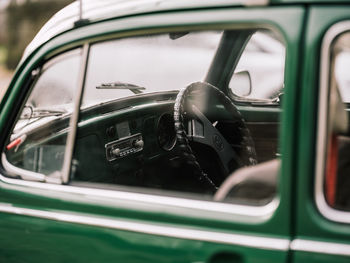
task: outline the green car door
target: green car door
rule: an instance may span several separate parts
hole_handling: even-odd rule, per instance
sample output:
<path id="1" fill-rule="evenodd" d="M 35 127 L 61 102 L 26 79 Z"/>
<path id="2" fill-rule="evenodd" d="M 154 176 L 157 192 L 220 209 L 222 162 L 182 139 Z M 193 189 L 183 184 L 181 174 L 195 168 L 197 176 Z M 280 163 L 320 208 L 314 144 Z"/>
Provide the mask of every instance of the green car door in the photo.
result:
<path id="1" fill-rule="evenodd" d="M 296 172 L 296 147 L 300 141 L 296 128 L 300 120 L 297 116 L 298 76 L 303 57 L 299 56 L 304 14 L 303 6 L 265 6 L 185 7 L 179 6 L 170 10 L 126 15 L 89 24 L 61 33 L 44 43 L 21 64 L 2 102 L 0 128 L 2 152 L 0 186 L 0 261 L 9 262 L 267 262 L 289 262 L 291 235 L 295 229 L 292 215 L 294 204 L 293 186 Z M 194 154 L 203 169 L 208 168 L 198 156 L 216 147 L 227 180 L 243 177 L 236 195 L 243 194 L 244 198 L 229 198 L 227 193 L 222 196 L 202 192 L 198 181 L 182 188 L 191 175 L 179 162 L 176 150 L 181 136 L 174 143 L 160 133 L 167 129 L 173 109 L 176 129 L 176 106 L 181 94 L 193 91 L 187 99 L 194 104 L 201 91 L 209 89 L 223 105 L 216 106 L 204 116 L 200 111 L 205 111 L 197 105 L 192 106 L 192 114 L 179 112 L 191 120 L 192 130 L 185 130 L 196 141 L 197 127 L 203 127 L 204 133 L 213 133 L 212 140 L 204 140 L 204 146 Z M 248 48 L 257 31 L 267 38 L 278 38 L 276 45 L 285 47 L 281 69 L 279 94 L 283 94 L 283 103 L 275 103 L 276 89 L 264 100 L 254 100 L 256 83 L 262 84 L 264 79 L 273 79 L 267 72 L 256 82 L 251 70 L 251 91 L 238 94 L 235 84 L 230 86 L 240 56 L 265 69 L 271 66 L 269 59 L 257 60 L 258 54 L 275 56 L 274 50 L 269 51 L 256 45 Z M 241 111 L 247 122 L 246 129 L 251 130 L 251 140 L 256 139 L 257 160 L 249 160 L 249 164 L 258 164 L 249 184 L 244 185 L 245 168 L 233 174 L 220 151 L 226 142 L 218 133 L 220 122 L 207 123 L 217 113 L 222 120 L 230 117 L 222 110 L 227 106 L 232 114 Z M 190 65 L 197 55 L 199 63 L 193 68 L 207 66 L 201 79 L 195 79 L 186 91 L 169 88 L 180 79 L 193 76 Z M 156 84 L 166 77 L 162 84 L 170 89 L 148 93 L 149 82 L 142 83 L 143 79 L 152 75 L 152 68 L 158 68 L 149 83 Z M 271 193 L 266 200 L 257 193 L 265 187 L 265 179 L 272 177 Z M 201 178 L 209 189 L 215 183 L 223 193 L 219 178 L 204 178 L 204 171 Z M 177 53 L 155 46 L 162 42 L 174 44 Z M 109 92 L 124 92 L 128 94 L 109 101 Z M 160 176 L 178 176 L 167 182 L 162 182 Z M 274 170 L 263 169 L 272 158 Z M 301 225 L 298 220 L 297 229 L 301 234 L 307 224 Z M 212 52 L 209 61 L 203 58 L 209 48 Z M 208 166 L 209 175 L 216 174 L 217 170 Z M 131 84 L 128 78 L 131 71 L 135 72 Z M 149 48 L 146 53 L 139 49 L 139 45 Z M 321 224 L 338 225 L 321 219 Z M 172 170 L 164 170 L 167 163 L 172 165 Z M 247 46 L 247 51 L 241 52 L 240 45 Z M 315 231 L 314 227 L 307 226 L 307 231 Z M 348 238 L 343 230 L 339 237 Z M 249 158 L 254 156 L 247 147 Z M 214 162 L 206 156 L 207 164 Z M 182 57 L 186 63 L 179 64 Z"/>
<path id="2" fill-rule="evenodd" d="M 294 262 L 349 262 L 350 258 L 349 196 L 347 164 L 348 135 L 347 116 L 348 99 L 346 81 L 348 77 L 349 49 L 348 35 L 350 18 L 349 13 L 350 9 L 348 5 L 335 5 L 333 6 L 315 6 L 310 8 L 307 22 L 304 53 L 305 57 L 302 81 L 302 103 L 299 134 L 300 135 L 298 181 L 296 188 L 297 193 L 296 212 L 295 238 L 292 242 L 293 258 Z M 342 127 L 326 121 L 339 118 Z M 334 95 L 338 89 L 340 95 Z M 345 117 L 341 119 L 342 113 Z"/>

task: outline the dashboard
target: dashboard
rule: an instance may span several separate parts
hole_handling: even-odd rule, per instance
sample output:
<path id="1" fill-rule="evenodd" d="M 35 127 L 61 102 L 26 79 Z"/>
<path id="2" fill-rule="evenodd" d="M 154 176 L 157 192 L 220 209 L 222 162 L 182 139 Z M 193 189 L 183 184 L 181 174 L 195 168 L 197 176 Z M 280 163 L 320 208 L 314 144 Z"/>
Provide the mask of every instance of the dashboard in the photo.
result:
<path id="1" fill-rule="evenodd" d="M 176 142 L 176 135 L 174 130 L 173 113 L 173 101 L 160 101 L 143 104 L 138 106 L 129 107 L 99 115 L 88 118 L 79 122 L 73 163 L 74 167 L 72 175 L 73 180 L 93 182 L 100 182 L 126 185 L 143 186 L 150 184 L 154 187 L 163 188 L 161 178 L 165 177 L 160 174 L 165 173 L 166 166 L 172 166 L 171 163 L 176 163 L 177 156 L 174 150 Z"/>
<path id="2" fill-rule="evenodd" d="M 142 131 L 148 130 L 144 125 L 151 125 L 151 127 L 155 124 L 153 120 L 157 123 L 155 129 L 150 129 L 147 135 L 149 136 L 151 132 L 157 135 L 157 141 L 160 148 L 166 151 L 171 151 L 174 147 L 176 143 L 176 134 L 174 128 L 173 116 L 169 111 L 159 116 L 155 115 L 148 118 L 147 122 L 141 118 L 140 120 L 124 121 L 111 126 L 106 129 L 106 135 L 111 138 L 118 137 L 119 139 L 109 142 L 105 146 L 107 160 L 111 162 L 117 159 L 120 159 L 139 152 L 144 149 L 144 135 L 142 135 Z M 139 131 L 137 130 L 138 124 L 136 123 L 141 123 Z M 133 134 L 129 131 L 131 130 L 130 126 L 133 126 Z M 155 148 L 154 144 L 153 148 Z"/>
<path id="3" fill-rule="evenodd" d="M 142 95 L 95 105 L 80 112 L 78 126 L 74 148 L 70 178 L 71 184 L 86 182 L 116 185 L 122 185 L 180 191 L 195 192 L 207 192 L 199 183 L 193 167 L 184 156 L 180 145 L 178 148 L 173 117 L 174 103 L 177 93 L 167 93 Z M 50 175 L 62 168 L 66 146 L 66 141 L 70 116 L 50 121 L 26 134 L 26 140 L 19 147 L 9 149 L 9 162 L 15 166 L 31 171 Z M 278 123 L 259 120 L 246 123 L 253 136 L 258 156 L 267 160 L 275 158 L 277 139 Z M 210 112 L 204 112 L 208 119 L 232 146 L 233 150 L 239 154 L 241 149 L 240 144 L 242 137 L 239 132 L 240 127 L 236 119 L 232 116 L 220 105 L 213 104 Z M 190 140 L 189 144 L 199 165 L 216 185 L 220 185 L 226 178 L 216 152 L 206 144 Z M 185 125 L 195 122 L 195 118 L 191 112 L 185 112 Z M 191 133 L 190 128 L 198 127 L 189 125 L 186 129 Z M 189 104 L 193 102 L 189 97 Z"/>

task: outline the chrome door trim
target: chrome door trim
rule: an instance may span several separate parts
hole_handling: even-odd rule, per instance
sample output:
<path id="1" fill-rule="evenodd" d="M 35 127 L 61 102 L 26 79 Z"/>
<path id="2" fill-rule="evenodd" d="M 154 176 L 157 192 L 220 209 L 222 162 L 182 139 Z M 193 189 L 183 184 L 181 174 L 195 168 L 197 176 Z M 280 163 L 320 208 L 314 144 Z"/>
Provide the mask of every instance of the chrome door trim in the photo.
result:
<path id="1" fill-rule="evenodd" d="M 346 244 L 329 242 L 317 241 L 300 239 L 296 239 L 291 242 L 290 247 L 291 251 L 299 251 L 315 253 L 327 254 L 331 255 L 350 256 L 350 245 Z"/>
<path id="2" fill-rule="evenodd" d="M 350 21 L 342 21 L 332 26 L 326 33 L 323 40 L 321 50 L 320 77 L 320 87 L 318 123 L 317 128 L 316 161 L 316 165 L 315 169 L 316 173 L 315 190 L 314 194 L 317 208 L 324 217 L 335 222 L 346 223 L 350 223 L 350 212 L 346 212 L 334 209 L 327 204 L 323 190 L 325 162 L 326 157 L 327 131 L 328 94 L 330 76 L 329 76 L 331 44 L 338 35 L 346 31 L 350 31 Z"/>
<path id="3" fill-rule="evenodd" d="M 80 70 L 78 80 L 78 85 L 75 98 L 74 99 L 74 109 L 70 121 L 66 148 L 64 156 L 61 179 L 64 184 L 68 183 L 71 169 L 71 165 L 73 155 L 74 147 L 75 140 L 77 132 L 77 124 L 79 120 L 80 107 L 84 86 L 88 60 L 89 50 L 89 43 L 85 43 L 83 46 L 80 66 Z"/>
<path id="4" fill-rule="evenodd" d="M 247 235 L 218 232 L 196 229 L 176 227 L 163 224 L 156 225 L 156 224 L 147 223 L 122 219 L 114 219 L 106 217 L 93 217 L 89 215 L 80 215 L 61 212 L 35 210 L 26 208 L 16 207 L 4 203 L 0 203 L 0 212 L 5 213 L 27 216 L 36 217 L 51 220 L 76 224 L 80 224 L 105 228 L 123 231 L 127 231 L 145 234 L 190 240 L 219 243 L 224 244 L 241 246 L 259 249 L 265 249 L 277 251 L 288 251 L 290 243 L 289 239 L 279 238 L 275 238 Z"/>
<path id="5" fill-rule="evenodd" d="M 77 202 L 115 208 L 128 208 L 132 207 L 140 211 L 149 211 L 173 214 L 176 210 L 176 214 L 187 217 L 214 219 L 216 220 L 240 222 L 248 224 L 254 224 L 266 222 L 273 216 L 280 202 L 277 197 L 267 204 L 263 206 L 253 206 L 216 202 L 208 200 L 197 200 L 186 198 L 152 194 L 131 192 L 120 190 L 115 190 L 99 189 L 66 185 L 61 185 L 21 180 L 5 177 L 0 174 L 0 188 L 9 189 L 48 198 L 57 198 L 71 202 L 73 200 Z"/>

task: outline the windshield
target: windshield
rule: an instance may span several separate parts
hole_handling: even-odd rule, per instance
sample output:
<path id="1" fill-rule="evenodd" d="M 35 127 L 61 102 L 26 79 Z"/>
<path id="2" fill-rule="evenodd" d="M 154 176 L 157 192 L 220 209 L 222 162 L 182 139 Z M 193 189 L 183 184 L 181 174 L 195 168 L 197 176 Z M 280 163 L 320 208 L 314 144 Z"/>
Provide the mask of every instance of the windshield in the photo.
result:
<path id="1" fill-rule="evenodd" d="M 221 38 L 222 32 L 193 32 L 193 33 L 153 35 L 123 39 L 99 43 L 95 44 L 91 46 L 86 82 L 82 104 L 82 108 L 106 101 L 135 95 L 135 91 L 141 93 L 159 92 L 173 90 L 178 90 L 195 81 L 204 79 L 209 68 Z"/>

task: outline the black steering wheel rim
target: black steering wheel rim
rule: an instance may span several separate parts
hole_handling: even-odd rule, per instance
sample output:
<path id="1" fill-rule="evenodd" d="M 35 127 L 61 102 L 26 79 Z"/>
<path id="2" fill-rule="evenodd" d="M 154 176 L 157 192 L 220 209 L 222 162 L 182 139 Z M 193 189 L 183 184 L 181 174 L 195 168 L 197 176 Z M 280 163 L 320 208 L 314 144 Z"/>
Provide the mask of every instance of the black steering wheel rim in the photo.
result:
<path id="1" fill-rule="evenodd" d="M 236 158 L 238 168 L 239 167 L 257 164 L 255 148 L 253 141 L 249 131 L 241 114 L 228 96 L 216 87 L 206 82 L 195 82 L 180 90 L 176 98 L 174 106 L 174 123 L 177 140 L 177 146 L 179 150 L 179 153 L 186 163 L 193 167 L 198 179 L 208 184 L 214 189 L 218 188 L 203 170 L 200 165 L 189 143 L 189 139 L 187 133 L 185 132 L 184 119 L 184 110 L 186 101 L 189 94 L 197 90 L 208 92 L 213 91 L 225 108 L 238 119 L 241 124 L 239 130 L 239 136 L 241 136 L 241 141 L 242 149 L 240 154 L 244 158 Z"/>

